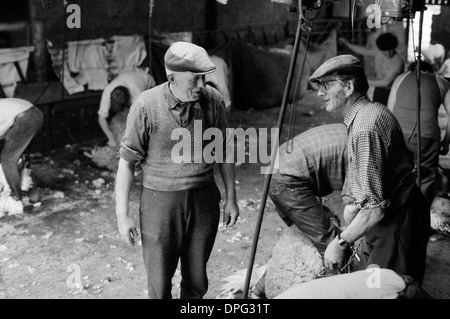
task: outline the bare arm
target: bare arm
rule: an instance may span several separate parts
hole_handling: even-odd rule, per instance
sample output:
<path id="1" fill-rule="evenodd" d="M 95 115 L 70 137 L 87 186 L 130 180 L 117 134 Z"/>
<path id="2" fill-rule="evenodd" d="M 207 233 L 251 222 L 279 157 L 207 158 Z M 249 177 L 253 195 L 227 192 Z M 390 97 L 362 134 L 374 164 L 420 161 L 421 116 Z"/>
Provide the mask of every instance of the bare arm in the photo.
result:
<path id="1" fill-rule="evenodd" d="M 443 75 L 444 72 L 448 66 L 448 63 L 445 63 L 448 61 L 444 61 L 444 62 L 441 66 L 440 68 L 436 73 L 440 75 Z"/>
<path id="2" fill-rule="evenodd" d="M 358 211 L 352 210 L 353 219 L 346 229 L 341 234 L 341 238 L 345 240 L 350 244 L 352 244 L 363 236 L 376 225 L 381 221 L 384 216 L 384 209 L 377 207 L 379 208 L 363 209 Z M 342 265 L 345 254 L 345 248 L 339 245 L 337 236 L 328 246 L 324 254 L 324 264 L 332 270 L 336 264 Z"/>
<path id="3" fill-rule="evenodd" d="M 233 226 L 236 222 L 238 218 L 239 214 L 239 210 L 237 206 L 236 200 L 235 179 L 234 163 L 219 163 L 218 165 L 222 179 L 224 183 L 226 194 L 225 204 L 224 209 L 223 223 L 228 227 Z"/>
<path id="4" fill-rule="evenodd" d="M 361 55 L 368 56 L 375 56 L 379 53 L 375 50 L 372 50 L 367 48 L 363 46 L 350 43 L 347 39 L 343 38 L 339 38 L 339 41 L 346 46 L 351 50 L 356 53 Z"/>
<path id="5" fill-rule="evenodd" d="M 441 155 L 445 155 L 447 154 L 449 150 L 450 138 L 450 90 L 448 90 L 444 98 L 443 104 L 448 117 L 447 121 L 446 130 L 444 138 L 441 142 L 440 149 L 440 153 Z"/>
<path id="6" fill-rule="evenodd" d="M 110 128 L 109 124 L 105 118 L 101 116 L 98 116 L 98 122 L 102 130 L 108 139 L 108 145 L 112 147 L 117 147 L 118 145 L 118 140 L 117 142 L 113 133 Z"/>
<path id="7" fill-rule="evenodd" d="M 342 232 L 341 237 L 349 243 L 351 244 L 353 243 L 362 237 L 376 225 L 381 221 L 384 216 L 385 212 L 384 208 L 376 207 L 378 208 L 365 209 L 361 209 L 356 215 L 346 229 Z"/>
<path id="8" fill-rule="evenodd" d="M 115 194 L 117 223 L 119 231 L 123 240 L 133 246 L 138 235 L 137 229 L 133 220 L 129 215 L 129 196 L 134 178 L 134 162 L 129 162 L 122 158 L 120 158 L 116 177 Z"/>

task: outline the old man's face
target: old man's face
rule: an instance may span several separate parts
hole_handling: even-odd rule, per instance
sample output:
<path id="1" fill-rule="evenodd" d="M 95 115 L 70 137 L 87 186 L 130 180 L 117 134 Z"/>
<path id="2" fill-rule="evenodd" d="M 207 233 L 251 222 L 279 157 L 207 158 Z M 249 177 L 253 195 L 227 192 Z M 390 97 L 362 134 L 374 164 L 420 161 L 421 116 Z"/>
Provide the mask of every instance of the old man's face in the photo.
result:
<path id="1" fill-rule="evenodd" d="M 202 91 L 205 87 L 205 75 L 195 74 L 191 72 L 182 72 L 175 74 L 174 84 L 176 87 L 176 89 L 180 96 L 176 96 L 183 102 L 188 101 L 196 101 L 200 99 Z"/>
<path id="2" fill-rule="evenodd" d="M 327 112 L 334 112 L 343 110 L 345 106 L 347 101 L 347 97 L 344 89 L 345 83 L 339 79 L 334 79 L 327 81 L 322 81 L 318 83 L 319 88 L 318 95 L 324 98 L 325 102 L 324 106 Z"/>

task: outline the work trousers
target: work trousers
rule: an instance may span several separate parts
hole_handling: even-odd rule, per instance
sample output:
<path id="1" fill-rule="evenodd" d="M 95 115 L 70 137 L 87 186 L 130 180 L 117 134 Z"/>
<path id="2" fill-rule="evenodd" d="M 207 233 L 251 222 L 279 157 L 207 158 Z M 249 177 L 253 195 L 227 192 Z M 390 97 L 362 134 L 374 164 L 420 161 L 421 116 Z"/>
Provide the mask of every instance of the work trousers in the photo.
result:
<path id="1" fill-rule="evenodd" d="M 420 173 L 421 181 L 421 189 L 422 193 L 425 197 L 430 206 L 436 193 L 435 185 L 436 177 L 438 172 L 439 158 L 439 153 L 440 141 L 421 137 L 421 169 Z M 414 136 L 408 141 L 410 137 L 408 133 L 405 137 L 407 144 L 408 149 L 414 154 L 414 162 L 417 166 L 417 135 Z"/>
<path id="2" fill-rule="evenodd" d="M 308 180 L 302 180 L 297 178 L 286 176 L 276 173 L 272 178 L 269 196 L 274 204 L 278 214 L 288 226 L 295 224 L 301 232 L 309 238 L 322 255 L 328 245 L 337 235 L 340 232 L 338 226 L 331 221 L 333 214 L 330 210 L 321 204 L 315 194 L 312 181 Z"/>
<path id="3" fill-rule="evenodd" d="M 393 207 L 386 210 L 384 218 L 365 235 L 361 240 L 360 251 L 361 260 L 358 269 L 365 269 L 369 266 L 372 265 L 393 270 L 401 276 L 405 275 L 413 277 L 417 282 L 422 283 L 425 271 L 426 251 L 429 236 L 430 222 L 430 214 L 428 206 L 418 187 L 415 184 L 409 196 L 407 203 L 399 207 Z"/>
<path id="4" fill-rule="evenodd" d="M 157 191 L 142 187 L 140 206 L 140 225 L 142 240 L 143 257 L 148 279 L 148 298 L 153 299 L 172 299 L 172 278 L 180 260 L 181 270 L 181 284 L 180 299 L 202 299 L 208 290 L 207 265 L 214 243 L 220 219 L 220 191 L 214 182 L 208 186 L 198 189 L 179 191 Z"/>
<path id="5" fill-rule="evenodd" d="M 35 106 L 16 116 L 14 123 L 10 129 L 5 133 L 5 138 L 0 145 L 0 162 L 2 165 L 5 177 L 11 189 L 11 194 L 16 200 L 21 199 L 21 179 L 18 164 L 19 159 L 27 148 L 33 138 L 41 129 L 43 125 L 43 113 Z"/>

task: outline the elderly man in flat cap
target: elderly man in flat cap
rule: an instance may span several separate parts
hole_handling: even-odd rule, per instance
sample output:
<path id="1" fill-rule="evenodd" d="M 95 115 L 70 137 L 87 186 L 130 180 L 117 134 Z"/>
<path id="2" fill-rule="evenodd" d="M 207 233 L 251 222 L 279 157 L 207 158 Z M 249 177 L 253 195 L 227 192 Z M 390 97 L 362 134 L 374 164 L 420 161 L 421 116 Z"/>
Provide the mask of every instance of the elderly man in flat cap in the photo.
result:
<path id="1" fill-rule="evenodd" d="M 309 79 L 319 86 L 319 95 L 324 98 L 327 112 L 341 112 L 344 117 L 344 123 L 347 129 L 348 139 L 347 149 L 349 162 L 347 180 L 353 199 L 353 217 L 344 231 L 329 244 L 324 255 L 324 263 L 331 268 L 342 262 L 345 248 L 359 241 L 360 268 L 366 268 L 370 265 L 391 269 L 402 275 L 408 275 L 414 278 L 417 282 L 422 283 L 425 269 L 426 251 L 429 234 L 430 216 L 427 203 L 415 181 L 411 157 L 406 147 L 402 131 L 396 119 L 386 106 L 369 100 L 366 96 L 368 85 L 365 73 L 359 60 L 351 55 L 341 55 L 325 61 Z"/>
<path id="2" fill-rule="evenodd" d="M 129 214 L 128 200 L 132 185 L 135 163 L 140 161 L 143 171 L 143 176 L 140 203 L 140 230 L 142 241 L 143 256 L 148 279 L 148 296 L 152 299 L 172 299 L 172 279 L 180 259 L 182 277 L 180 299 L 202 299 L 208 288 L 207 270 L 206 266 L 214 244 L 220 218 L 220 192 L 214 180 L 213 163 L 206 162 L 202 155 L 200 159 L 196 150 L 200 149 L 202 154 L 208 141 L 203 140 L 203 132 L 209 128 L 217 128 L 223 132 L 223 146 L 225 147 L 227 123 L 223 96 L 211 86 L 205 86 L 205 74 L 215 71 L 215 66 L 204 49 L 194 44 L 185 42 L 175 42 L 168 49 L 164 58 L 168 81 L 142 93 L 132 105 L 128 116 L 125 134 L 121 142 L 119 165 L 116 180 L 116 212 L 119 231 L 125 241 L 133 245 L 136 241 L 138 234 L 135 224 Z M 217 163 L 224 183 L 226 195 L 224 209 L 223 222 L 226 227 L 234 226 L 239 214 L 236 202 L 234 163 Z M 174 138 L 172 133 L 184 131 L 190 133 L 189 148 L 193 150 L 191 160 L 179 161 L 179 155 L 174 153 L 174 146 L 179 143 L 178 136 Z"/>

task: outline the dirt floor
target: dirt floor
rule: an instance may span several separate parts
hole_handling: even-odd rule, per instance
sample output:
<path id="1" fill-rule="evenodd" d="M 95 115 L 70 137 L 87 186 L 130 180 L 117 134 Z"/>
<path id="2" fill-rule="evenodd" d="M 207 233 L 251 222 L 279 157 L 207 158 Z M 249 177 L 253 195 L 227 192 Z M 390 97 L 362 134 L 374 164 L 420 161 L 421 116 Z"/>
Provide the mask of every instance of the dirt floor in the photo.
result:
<path id="1" fill-rule="evenodd" d="M 0 299 L 146 299 L 146 275 L 139 246 L 131 247 L 122 242 L 117 231 L 114 207 L 114 173 L 96 168 L 83 152 L 99 141 L 83 144 L 73 144 L 47 154 L 33 154 L 32 167 L 41 196 L 41 202 L 27 205 L 23 216 L 7 216 L 0 220 Z M 241 216 L 237 224 L 231 229 L 219 230 L 209 265 L 210 289 L 205 297 L 211 300 L 222 294 L 223 279 L 248 266 L 266 175 L 260 174 L 260 164 L 243 164 L 236 167 L 237 193 Z M 424 288 L 433 298 L 450 299 L 450 238 L 437 234 L 429 238 L 427 269 Z M 285 226 L 274 210 L 273 204 L 268 198 L 263 219 L 254 266 L 260 266 L 267 261 Z M 340 115 L 334 114 L 330 115 L 320 108 L 314 94 L 310 94 L 302 100 L 297 108 L 296 135 L 312 126 L 341 121 Z M 231 127 L 256 128 L 275 127 L 279 117 L 280 107 L 262 111 L 233 111 L 229 118 Z M 340 216 L 342 209 L 338 192 L 325 198 L 325 203 Z M 139 177 L 137 175 L 131 197 L 132 215 L 137 219 L 139 188 Z M 174 279 L 174 297 L 177 297 L 179 277 L 178 272 Z M 223 195 L 224 190 L 220 176 L 216 171 L 216 179 Z M 288 112 L 284 123 L 288 123 Z M 287 130 L 283 127 L 284 137 Z"/>

